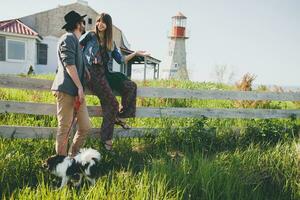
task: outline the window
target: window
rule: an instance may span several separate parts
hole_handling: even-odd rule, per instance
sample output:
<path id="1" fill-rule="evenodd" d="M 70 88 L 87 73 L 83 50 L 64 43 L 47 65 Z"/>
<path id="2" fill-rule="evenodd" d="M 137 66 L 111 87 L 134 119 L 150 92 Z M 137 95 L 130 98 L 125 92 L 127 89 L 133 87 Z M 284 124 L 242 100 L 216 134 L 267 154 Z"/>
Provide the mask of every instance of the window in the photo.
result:
<path id="1" fill-rule="evenodd" d="M 88 24 L 92 24 L 92 18 L 88 18 Z"/>
<path id="2" fill-rule="evenodd" d="M 47 52 L 48 46 L 47 44 L 37 43 L 37 64 L 46 65 L 47 65 Z"/>
<path id="3" fill-rule="evenodd" d="M 7 60 L 18 61 L 24 61 L 25 59 L 25 50 L 26 50 L 25 46 L 26 46 L 24 41 L 12 40 L 8 39 L 7 42 L 7 47 L 6 52 Z"/>
<path id="4" fill-rule="evenodd" d="M 6 59 L 6 45 L 5 38 L 4 36 L 0 36 L 0 61 L 5 61 Z"/>

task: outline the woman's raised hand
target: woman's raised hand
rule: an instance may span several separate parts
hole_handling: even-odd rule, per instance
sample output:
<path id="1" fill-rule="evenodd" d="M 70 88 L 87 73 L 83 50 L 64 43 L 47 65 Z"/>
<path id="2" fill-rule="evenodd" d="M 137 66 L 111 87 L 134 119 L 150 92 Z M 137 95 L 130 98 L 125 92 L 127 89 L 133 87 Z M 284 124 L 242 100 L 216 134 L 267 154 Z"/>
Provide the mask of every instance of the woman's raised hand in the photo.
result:
<path id="1" fill-rule="evenodd" d="M 151 55 L 145 51 L 135 51 L 135 52 L 130 54 L 130 55 L 125 56 L 125 63 L 126 63 L 130 60 L 136 56 L 139 56 L 146 57 Z"/>
<path id="2" fill-rule="evenodd" d="M 140 51 L 136 51 L 135 54 L 138 56 L 145 56 L 143 57 L 147 56 L 150 56 L 150 53 L 148 53 L 145 51 L 144 51 L 138 50 Z"/>

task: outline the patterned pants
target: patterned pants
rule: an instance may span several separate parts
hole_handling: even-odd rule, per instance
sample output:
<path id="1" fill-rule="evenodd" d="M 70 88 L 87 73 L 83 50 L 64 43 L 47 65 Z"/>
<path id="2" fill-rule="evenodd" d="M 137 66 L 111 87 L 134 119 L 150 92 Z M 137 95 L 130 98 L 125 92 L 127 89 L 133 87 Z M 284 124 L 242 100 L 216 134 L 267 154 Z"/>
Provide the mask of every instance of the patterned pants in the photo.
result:
<path id="1" fill-rule="evenodd" d="M 135 117 L 136 111 L 136 103 L 137 87 L 136 83 L 130 80 L 124 80 L 123 83 L 122 91 L 119 91 L 122 101 L 121 99 L 122 108 L 121 108 L 119 113 L 118 116 L 122 118 L 131 118 Z"/>
<path id="2" fill-rule="evenodd" d="M 103 117 L 103 121 L 102 123 L 100 132 L 101 136 L 101 140 L 104 141 L 111 140 L 113 136 L 114 126 L 117 116 L 126 118 L 131 117 L 135 117 L 136 107 L 136 93 L 137 87 L 135 83 L 131 80 L 127 80 L 123 81 L 122 91 L 117 91 L 121 94 L 122 102 L 121 101 L 122 107 L 119 113 L 119 104 L 105 76 L 105 70 L 103 66 L 97 65 L 93 65 L 90 70 L 91 79 L 88 83 L 89 89 L 99 98 L 101 105 Z"/>

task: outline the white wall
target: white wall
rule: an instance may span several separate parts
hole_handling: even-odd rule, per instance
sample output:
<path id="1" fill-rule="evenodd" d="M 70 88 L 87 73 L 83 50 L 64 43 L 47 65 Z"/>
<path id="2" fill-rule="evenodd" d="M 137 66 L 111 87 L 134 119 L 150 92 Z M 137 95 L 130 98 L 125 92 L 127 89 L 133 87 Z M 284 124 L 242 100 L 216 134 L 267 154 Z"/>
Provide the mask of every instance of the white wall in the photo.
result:
<path id="1" fill-rule="evenodd" d="M 42 43 L 48 45 L 47 60 L 47 65 L 37 65 L 36 63 L 34 70 L 36 71 L 34 72 L 40 74 L 47 73 L 55 73 L 58 64 L 57 55 L 57 45 L 59 38 L 58 38 L 54 36 L 45 36 L 47 37 L 43 37 Z"/>
<path id="2" fill-rule="evenodd" d="M 26 42 L 25 46 L 26 52 L 26 58 L 24 62 L 0 61 L 0 74 L 12 74 L 27 73 L 30 65 L 32 65 L 36 74 L 41 74 L 54 73 L 56 72 L 58 59 L 57 58 L 57 45 L 59 38 L 58 38 L 54 36 L 47 36 L 42 38 L 44 39 L 40 42 L 48 45 L 47 60 L 47 65 L 43 65 L 37 64 L 37 54 L 36 39 L 16 37 L 12 36 L 6 36 L 6 39 L 13 39 Z M 120 71 L 120 65 L 115 61 L 113 61 L 113 71 Z"/>
<path id="3" fill-rule="evenodd" d="M 34 68 L 34 64 L 36 63 L 36 39 L 32 38 L 26 38 L 14 36 L 5 36 L 7 41 L 7 39 L 9 39 L 21 41 L 24 41 L 25 43 L 25 60 L 23 61 L 0 61 L 0 74 L 12 74 L 27 73 L 30 66 L 31 64 Z"/>

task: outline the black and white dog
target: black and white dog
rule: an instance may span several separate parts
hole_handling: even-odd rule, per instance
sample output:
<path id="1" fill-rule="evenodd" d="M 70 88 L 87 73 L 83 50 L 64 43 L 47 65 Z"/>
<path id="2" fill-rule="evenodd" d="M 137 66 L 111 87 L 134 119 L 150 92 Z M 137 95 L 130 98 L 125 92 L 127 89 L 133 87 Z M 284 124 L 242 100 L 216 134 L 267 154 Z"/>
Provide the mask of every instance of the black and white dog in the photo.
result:
<path id="1" fill-rule="evenodd" d="M 73 158 L 67 156 L 55 155 L 48 158 L 43 165 L 43 167 L 50 171 L 53 174 L 57 176 L 62 178 L 62 180 L 60 188 L 64 187 L 72 177 L 79 175 L 79 181 L 74 185 L 78 187 L 81 183 L 83 175 L 93 186 L 95 184 L 95 180 L 97 164 L 100 161 L 101 157 L 100 153 L 96 150 L 90 148 L 88 149 L 81 149 L 77 155 Z"/>

